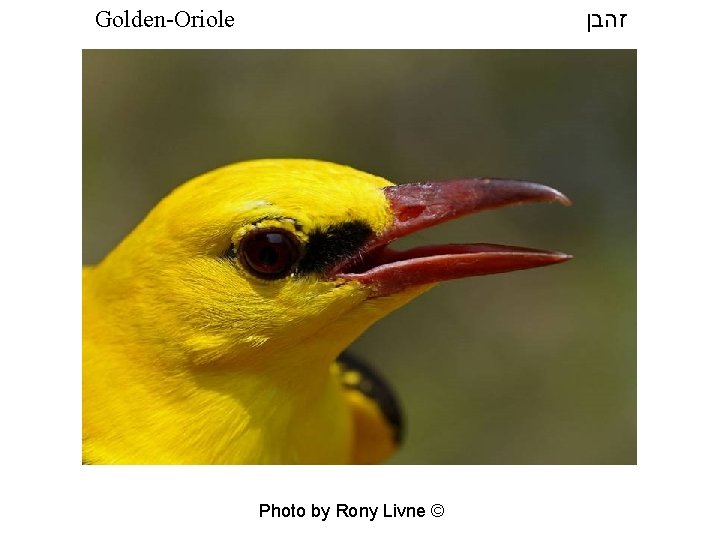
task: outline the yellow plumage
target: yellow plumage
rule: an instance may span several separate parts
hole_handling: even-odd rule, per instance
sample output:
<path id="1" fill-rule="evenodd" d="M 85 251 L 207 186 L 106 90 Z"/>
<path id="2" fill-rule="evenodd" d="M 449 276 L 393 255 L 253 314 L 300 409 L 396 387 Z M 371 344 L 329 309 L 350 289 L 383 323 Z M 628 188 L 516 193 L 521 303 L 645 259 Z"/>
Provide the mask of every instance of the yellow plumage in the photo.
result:
<path id="1" fill-rule="evenodd" d="M 439 281 L 560 263 L 570 258 L 562 253 L 488 244 L 426 246 L 398 252 L 388 246 L 392 240 L 429 226 L 476 211 L 529 202 L 570 200 L 552 188 L 527 182 L 480 178 L 396 186 L 384 179 L 343 166 L 310 160 L 263 160 L 229 165 L 190 181 L 169 194 L 97 267 L 83 269 L 83 462 L 94 463 L 376 463 L 393 453 L 401 433 L 401 415 L 391 390 L 373 370 L 350 355 L 337 356 L 370 325 Z"/>
<path id="2" fill-rule="evenodd" d="M 261 227 L 292 230 L 300 237 L 345 221 L 362 220 L 378 235 L 392 222 L 392 213 L 380 188 L 391 185 L 387 180 L 343 166 L 308 160 L 262 160 L 231 165 L 196 178 L 173 191 L 96 267 L 83 269 L 83 460 L 90 463 L 336 463 L 380 461 L 392 452 L 380 414 L 355 394 L 347 392 L 333 369 L 334 358 L 369 326 L 428 287 L 415 287 L 393 296 L 368 299 L 368 291 L 357 282 L 323 278 L 312 274 L 271 281 L 259 279 L 222 254 L 232 245 L 236 245 L 250 229 Z M 376 437 L 379 444 L 364 444 Z"/>

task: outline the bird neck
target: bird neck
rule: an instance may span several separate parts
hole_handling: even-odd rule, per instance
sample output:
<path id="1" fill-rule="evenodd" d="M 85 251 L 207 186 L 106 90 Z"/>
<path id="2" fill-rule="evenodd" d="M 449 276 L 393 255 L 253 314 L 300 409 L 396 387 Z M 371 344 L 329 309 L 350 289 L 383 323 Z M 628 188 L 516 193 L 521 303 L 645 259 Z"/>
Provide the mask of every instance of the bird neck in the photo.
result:
<path id="1" fill-rule="evenodd" d="M 275 362 L 253 362 L 252 358 L 224 358 L 218 362 L 196 364 L 179 361 L 184 352 L 165 340 L 155 342 L 141 327 L 141 315 L 113 309 L 111 304 L 94 305 L 95 294 L 84 294 L 83 336 L 83 460 L 92 463 L 341 463 L 351 459 L 351 422 L 337 377 L 331 376 L 332 352 L 298 348 Z"/>
<path id="2" fill-rule="evenodd" d="M 105 350 L 103 366 L 88 361 L 84 366 L 84 408 L 93 408 L 93 415 L 84 414 L 85 460 L 92 462 L 169 463 L 342 463 L 350 460 L 351 422 L 339 383 L 326 366 L 324 377 L 318 374 L 291 379 L 280 373 L 208 368 L 172 372 L 160 367 L 129 365 L 126 360 Z M 125 380 L 123 385 L 110 384 L 118 380 Z"/>

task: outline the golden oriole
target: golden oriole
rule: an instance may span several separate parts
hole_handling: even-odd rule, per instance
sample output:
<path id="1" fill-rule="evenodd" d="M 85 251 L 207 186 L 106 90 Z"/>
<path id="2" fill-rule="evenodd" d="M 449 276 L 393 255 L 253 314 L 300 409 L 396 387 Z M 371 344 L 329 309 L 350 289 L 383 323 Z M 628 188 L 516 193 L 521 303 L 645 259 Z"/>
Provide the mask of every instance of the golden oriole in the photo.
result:
<path id="1" fill-rule="evenodd" d="M 398 252 L 389 246 L 392 241 L 413 232 L 475 211 L 536 201 L 570 202 L 555 189 L 528 182 L 482 178 L 399 185 L 345 166 L 318 161 L 269 159 L 232 164 L 195 178 L 173 191 L 97 266 L 83 268 L 83 463 L 378 463 L 393 454 L 400 436 L 400 413 L 389 386 L 368 366 L 342 351 L 371 324 L 442 280 L 517 270 L 563 262 L 570 257 L 562 253 L 490 244 L 424 246 Z"/>

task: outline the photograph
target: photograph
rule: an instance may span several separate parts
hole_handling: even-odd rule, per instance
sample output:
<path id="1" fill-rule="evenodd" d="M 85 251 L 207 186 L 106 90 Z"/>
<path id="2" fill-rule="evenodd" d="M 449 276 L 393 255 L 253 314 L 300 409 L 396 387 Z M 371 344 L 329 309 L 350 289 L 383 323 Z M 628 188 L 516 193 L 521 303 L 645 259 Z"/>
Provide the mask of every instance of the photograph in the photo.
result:
<path id="1" fill-rule="evenodd" d="M 637 463 L 637 51 L 633 49 L 358 50 L 83 49 L 82 58 L 82 463 L 88 465 L 330 464 L 451 465 L 633 465 Z"/>

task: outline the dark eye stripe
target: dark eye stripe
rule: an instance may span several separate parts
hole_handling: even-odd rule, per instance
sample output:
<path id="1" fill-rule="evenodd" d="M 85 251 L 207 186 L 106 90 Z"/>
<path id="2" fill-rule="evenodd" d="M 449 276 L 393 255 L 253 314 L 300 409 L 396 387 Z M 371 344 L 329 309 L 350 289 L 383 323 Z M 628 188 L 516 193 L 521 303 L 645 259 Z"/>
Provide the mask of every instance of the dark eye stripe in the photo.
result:
<path id="1" fill-rule="evenodd" d="M 320 273 L 328 270 L 342 260 L 356 253 L 367 241 L 372 234 L 372 230 L 369 225 L 361 221 L 351 221 L 332 226 L 324 230 L 311 232 L 306 246 L 305 253 L 298 266 L 297 273 Z"/>

